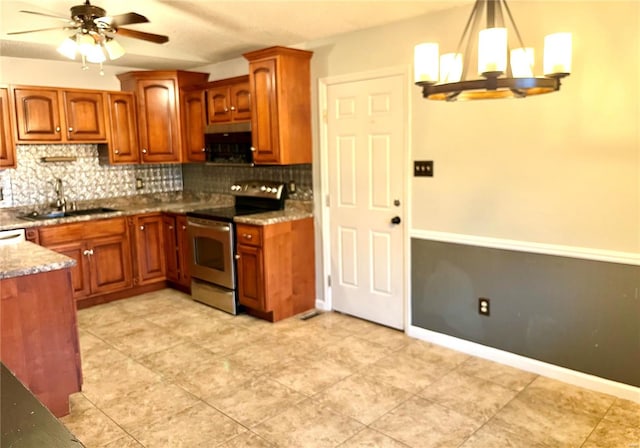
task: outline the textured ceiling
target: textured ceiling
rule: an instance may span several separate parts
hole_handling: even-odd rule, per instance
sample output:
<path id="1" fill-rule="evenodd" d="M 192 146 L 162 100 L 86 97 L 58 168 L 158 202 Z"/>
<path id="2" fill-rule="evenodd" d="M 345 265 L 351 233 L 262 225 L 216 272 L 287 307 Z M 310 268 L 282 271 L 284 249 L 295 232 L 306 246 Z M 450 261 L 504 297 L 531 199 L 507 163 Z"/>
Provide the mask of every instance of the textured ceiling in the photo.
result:
<path id="1" fill-rule="evenodd" d="M 238 57 L 244 52 L 274 45 L 292 45 L 393 22 L 466 3 L 470 0 L 374 1 L 236 1 L 107 0 L 96 0 L 91 3 L 104 8 L 108 14 L 116 15 L 132 11 L 146 16 L 151 23 L 126 26 L 140 31 L 169 35 L 169 43 L 160 45 L 120 36 L 118 40 L 126 50 L 125 56 L 108 64 L 149 69 L 189 69 Z M 56 1 L 50 0 L 15 1 L 0 0 L 0 55 L 5 56 L 52 60 L 67 60 L 55 51 L 58 44 L 68 35 L 70 31 L 56 30 L 9 36 L 5 33 L 34 29 L 64 26 L 64 22 L 54 18 L 21 13 L 20 10 L 36 11 L 67 17 L 71 6 L 81 4 L 83 0 Z"/>

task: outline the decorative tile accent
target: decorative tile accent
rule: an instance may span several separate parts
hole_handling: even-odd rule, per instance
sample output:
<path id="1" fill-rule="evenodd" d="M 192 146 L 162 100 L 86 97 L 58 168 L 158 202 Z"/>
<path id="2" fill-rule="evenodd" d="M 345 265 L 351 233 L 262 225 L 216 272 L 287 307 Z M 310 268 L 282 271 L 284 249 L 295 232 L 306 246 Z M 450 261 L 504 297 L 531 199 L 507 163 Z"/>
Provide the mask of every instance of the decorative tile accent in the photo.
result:
<path id="1" fill-rule="evenodd" d="M 258 179 L 270 180 L 287 183 L 294 180 L 296 187 L 296 192 L 289 195 L 290 199 L 303 200 L 313 200 L 312 177 L 312 164 L 277 166 L 256 166 L 252 167 L 222 166 L 214 166 L 202 164 L 189 164 L 183 166 L 184 191 L 201 191 L 215 193 L 228 193 L 230 185 L 235 181 Z"/>
<path id="2" fill-rule="evenodd" d="M 97 144 L 69 145 L 55 145 L 18 145 L 16 149 L 17 155 L 17 168 L 0 171 L 0 185 L 3 189 L 4 200 L 0 202 L 0 207 L 10 207 L 50 203 L 56 201 L 53 183 L 55 178 L 60 178 L 63 182 L 64 194 L 68 201 L 77 201 L 163 192 L 182 191 L 182 172 L 180 164 L 128 165 L 114 165 L 100 164 Z M 75 156 L 77 161 L 65 162 L 41 162 L 42 157 L 54 156 Z M 135 184 L 136 178 L 141 178 L 145 187 L 136 191 Z"/>

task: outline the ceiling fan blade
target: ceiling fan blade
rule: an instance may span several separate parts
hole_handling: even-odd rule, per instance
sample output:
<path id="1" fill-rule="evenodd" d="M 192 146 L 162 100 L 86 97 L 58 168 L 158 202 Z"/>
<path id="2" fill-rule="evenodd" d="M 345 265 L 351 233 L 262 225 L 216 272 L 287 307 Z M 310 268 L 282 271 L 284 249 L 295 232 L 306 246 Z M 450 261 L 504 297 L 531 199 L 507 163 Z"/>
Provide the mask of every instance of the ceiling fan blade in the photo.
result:
<path id="1" fill-rule="evenodd" d="M 160 44 L 165 43 L 169 41 L 169 37 L 164 35 L 155 34 L 143 32 L 135 30 L 123 28 L 119 28 L 115 30 L 116 34 L 121 36 L 145 40 L 151 42 Z"/>
<path id="2" fill-rule="evenodd" d="M 8 35 L 15 35 L 31 33 L 36 32 L 48 31 L 52 30 L 56 30 L 75 29 L 72 27 L 51 27 L 53 28 L 33 29 L 35 30 L 21 31 L 5 33 Z"/>
<path id="3" fill-rule="evenodd" d="M 54 18 L 60 20 L 62 20 L 66 22 L 71 22 L 70 18 L 57 15 L 39 12 L 33 11 L 24 10 L 20 10 L 19 12 L 48 17 Z"/>
<path id="4" fill-rule="evenodd" d="M 107 16 L 100 18 L 96 19 L 96 21 L 104 22 L 113 27 L 117 28 L 121 26 L 135 24 L 144 23 L 148 23 L 149 21 L 146 17 L 140 14 L 132 12 L 127 13 L 113 16 Z"/>

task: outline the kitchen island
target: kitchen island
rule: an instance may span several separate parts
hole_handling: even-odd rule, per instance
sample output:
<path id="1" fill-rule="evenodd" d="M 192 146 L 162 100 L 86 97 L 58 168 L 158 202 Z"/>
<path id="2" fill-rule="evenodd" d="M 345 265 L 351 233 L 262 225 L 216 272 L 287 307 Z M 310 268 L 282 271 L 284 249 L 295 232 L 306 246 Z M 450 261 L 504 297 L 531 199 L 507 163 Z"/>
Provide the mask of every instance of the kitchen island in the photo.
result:
<path id="1" fill-rule="evenodd" d="M 81 390 L 82 380 L 75 305 L 72 295 L 70 269 L 76 263 L 73 259 L 29 242 L 21 242 L 0 246 L 0 360 L 57 418 L 69 413 L 69 395 Z"/>

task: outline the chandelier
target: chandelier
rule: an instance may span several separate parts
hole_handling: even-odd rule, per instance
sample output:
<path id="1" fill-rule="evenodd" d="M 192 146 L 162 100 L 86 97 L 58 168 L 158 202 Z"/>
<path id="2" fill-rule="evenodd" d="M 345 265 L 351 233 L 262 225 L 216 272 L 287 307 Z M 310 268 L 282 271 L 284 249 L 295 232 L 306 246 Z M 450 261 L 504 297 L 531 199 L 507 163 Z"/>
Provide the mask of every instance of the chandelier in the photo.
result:
<path id="1" fill-rule="evenodd" d="M 108 59 L 113 60 L 117 59 L 125 54 L 123 47 L 114 39 L 105 35 L 103 31 L 98 26 L 94 26 L 93 29 L 81 28 L 77 30 L 75 34 L 65 39 L 57 49 L 58 52 L 70 59 L 74 60 L 78 54 L 81 58 L 83 71 L 89 68 L 86 62 L 99 64 L 100 68 L 100 75 L 104 74 L 102 63 Z"/>
<path id="2" fill-rule="evenodd" d="M 571 33 L 557 33 L 546 36 L 544 40 L 543 76 L 534 76 L 534 48 L 525 47 L 506 0 L 476 0 L 455 52 L 439 55 L 439 47 L 437 43 L 423 43 L 415 46 L 414 57 L 415 83 L 422 88 L 423 98 L 450 101 L 489 99 L 518 98 L 554 92 L 560 89 L 560 80 L 571 73 Z M 469 76 L 472 53 L 477 53 L 477 79 Z M 513 32 L 512 41 L 516 46 L 512 48 L 508 40 L 507 23 L 510 23 L 509 33 Z M 481 29 L 482 22 L 487 26 Z M 464 44 L 464 53 L 461 52 Z"/>

